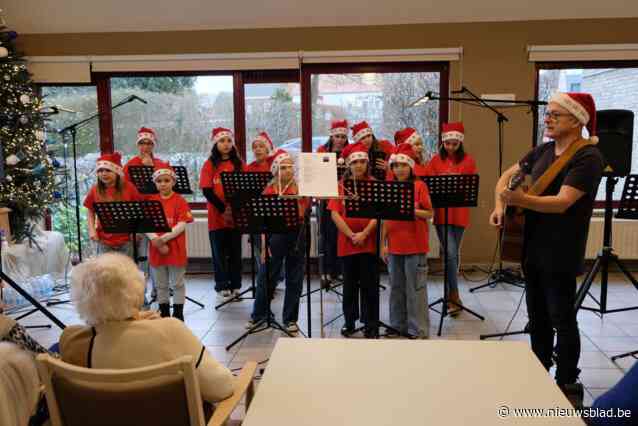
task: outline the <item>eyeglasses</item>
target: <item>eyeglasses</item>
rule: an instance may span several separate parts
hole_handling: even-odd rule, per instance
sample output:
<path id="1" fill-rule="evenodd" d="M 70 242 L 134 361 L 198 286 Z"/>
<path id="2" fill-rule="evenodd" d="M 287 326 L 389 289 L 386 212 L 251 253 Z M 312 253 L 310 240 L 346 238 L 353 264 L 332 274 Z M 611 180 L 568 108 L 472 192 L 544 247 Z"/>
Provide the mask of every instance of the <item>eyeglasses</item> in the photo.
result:
<path id="1" fill-rule="evenodd" d="M 552 111 L 548 111 L 543 114 L 544 119 L 545 119 L 553 121 L 558 121 L 559 118 L 563 116 L 569 116 L 572 114 L 566 113 L 560 113 Z"/>

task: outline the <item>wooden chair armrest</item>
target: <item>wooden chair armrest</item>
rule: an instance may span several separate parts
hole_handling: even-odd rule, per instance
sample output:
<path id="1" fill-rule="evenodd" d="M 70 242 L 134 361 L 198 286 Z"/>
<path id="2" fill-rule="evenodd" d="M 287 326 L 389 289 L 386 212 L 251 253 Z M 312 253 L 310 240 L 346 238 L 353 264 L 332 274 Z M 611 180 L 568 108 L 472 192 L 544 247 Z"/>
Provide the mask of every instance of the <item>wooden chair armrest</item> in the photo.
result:
<path id="1" fill-rule="evenodd" d="M 234 390 L 233 395 L 217 404 L 212 417 L 207 426 L 222 426 L 228 419 L 239 403 L 243 395 L 246 394 L 246 409 L 248 409 L 254 393 L 253 379 L 257 369 L 257 363 L 254 361 L 248 361 L 242 368 L 235 380 Z"/>

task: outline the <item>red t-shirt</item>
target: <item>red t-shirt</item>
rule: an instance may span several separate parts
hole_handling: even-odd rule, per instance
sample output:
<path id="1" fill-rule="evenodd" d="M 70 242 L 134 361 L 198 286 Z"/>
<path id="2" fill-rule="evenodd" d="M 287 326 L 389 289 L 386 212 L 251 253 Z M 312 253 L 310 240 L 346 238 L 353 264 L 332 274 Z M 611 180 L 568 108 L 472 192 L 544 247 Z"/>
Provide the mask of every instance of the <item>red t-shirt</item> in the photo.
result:
<path id="1" fill-rule="evenodd" d="M 298 209 L 300 217 L 303 217 L 305 212 L 308 207 L 310 203 L 310 198 L 299 198 L 298 201 Z M 263 195 L 276 195 L 279 193 L 275 186 L 276 185 L 269 185 L 263 190 Z M 291 186 L 286 189 L 284 195 L 296 195 L 298 192 L 296 187 Z"/>
<path id="2" fill-rule="evenodd" d="M 429 250 L 429 237 L 427 220 L 416 218 L 412 221 L 407 221 L 385 220 L 385 226 L 387 227 L 388 253 L 402 255 L 427 253 Z M 418 179 L 414 181 L 415 209 L 428 210 L 432 208 L 427 185 Z"/>
<path id="3" fill-rule="evenodd" d="M 476 174 L 477 170 L 475 160 L 466 153 L 462 162 L 456 163 L 449 157 L 443 160 L 439 154 L 432 158 L 428 165 L 426 174 L 430 176 L 458 174 Z M 469 208 L 465 207 L 459 208 L 448 208 L 448 224 L 463 227 L 469 227 Z M 434 223 L 438 225 L 445 223 L 444 209 L 435 209 Z"/>
<path id="4" fill-rule="evenodd" d="M 352 242 L 346 235 L 339 231 L 337 245 L 338 256 L 340 257 L 363 253 L 376 253 L 376 233 L 371 231 L 362 245 L 356 246 Z M 345 200 L 339 199 L 331 199 L 328 204 L 328 209 L 337 213 L 341 216 L 352 231 L 356 233 L 364 230 L 371 220 L 367 218 L 347 218 L 345 208 Z M 339 195 L 343 196 L 344 191 L 343 184 L 339 184 Z"/>
<path id="5" fill-rule="evenodd" d="M 260 163 L 257 163 L 257 161 L 254 161 L 245 167 L 245 171 L 248 172 L 270 172 L 270 165 L 268 161 L 264 161 Z"/>
<path id="6" fill-rule="evenodd" d="M 214 167 L 210 159 L 207 159 L 202 167 L 200 175 L 200 189 L 213 188 L 214 193 L 220 200 L 226 204 L 224 194 L 221 178 L 221 173 L 226 172 L 234 172 L 234 166 L 231 160 L 225 160 L 220 162 L 217 168 Z M 232 218 L 228 223 L 224 219 L 224 215 L 217 210 L 218 209 L 209 202 L 207 203 L 208 221 L 208 230 L 216 230 L 233 227 Z"/>
<path id="7" fill-rule="evenodd" d="M 132 182 L 132 180 L 129 174 L 129 168 L 132 166 L 144 166 L 143 162 L 141 157 L 135 156 L 128 161 L 125 165 L 124 168 L 125 177 L 127 181 Z M 156 169 L 160 168 L 160 167 L 168 165 L 169 163 L 157 158 L 153 157 L 153 167 Z"/>
<path id="8" fill-rule="evenodd" d="M 142 201 L 145 199 L 136 189 L 133 184 L 123 181 L 123 189 L 120 197 L 116 197 L 115 187 L 106 188 L 106 192 L 104 197 L 100 197 L 97 190 L 97 185 L 93 186 L 85 198 L 83 204 L 86 208 L 90 210 L 90 214 L 94 214 L 94 204 L 98 202 L 131 201 Z M 115 234 L 103 232 L 99 220 L 96 215 L 96 229 L 99 240 L 104 244 L 113 247 L 118 247 L 130 241 L 130 234 Z"/>
<path id="9" fill-rule="evenodd" d="M 183 233 L 167 242 L 169 252 L 165 255 L 161 254 L 156 247 L 149 243 L 149 259 L 150 265 L 155 267 L 162 266 L 187 266 L 186 230 Z M 174 193 L 168 198 L 164 198 L 159 194 L 153 194 L 147 199 L 160 201 L 162 205 L 169 227 L 173 228 L 180 222 L 191 223 L 193 219 L 190 208 L 186 200 L 180 194 Z M 160 231 L 159 236 L 164 235 Z"/>
<path id="10" fill-rule="evenodd" d="M 415 163 L 414 172 L 415 176 L 420 177 L 427 176 L 427 164 Z"/>

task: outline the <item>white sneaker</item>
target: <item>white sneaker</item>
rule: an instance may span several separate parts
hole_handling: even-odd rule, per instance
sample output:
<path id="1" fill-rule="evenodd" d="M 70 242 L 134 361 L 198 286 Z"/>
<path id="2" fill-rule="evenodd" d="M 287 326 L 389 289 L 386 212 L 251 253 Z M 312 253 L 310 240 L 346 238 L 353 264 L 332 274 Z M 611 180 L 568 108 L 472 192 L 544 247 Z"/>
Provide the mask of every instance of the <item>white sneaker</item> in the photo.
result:
<path id="1" fill-rule="evenodd" d="M 252 329 L 257 323 L 257 321 L 250 320 L 245 324 L 245 328 L 248 329 Z"/>
<path id="2" fill-rule="evenodd" d="M 231 291 L 232 290 L 222 290 L 221 295 L 225 298 L 230 298 L 232 294 Z"/>
<path id="3" fill-rule="evenodd" d="M 232 295 L 234 298 L 239 297 L 241 293 L 239 289 L 234 289 L 236 290 L 232 290 Z"/>

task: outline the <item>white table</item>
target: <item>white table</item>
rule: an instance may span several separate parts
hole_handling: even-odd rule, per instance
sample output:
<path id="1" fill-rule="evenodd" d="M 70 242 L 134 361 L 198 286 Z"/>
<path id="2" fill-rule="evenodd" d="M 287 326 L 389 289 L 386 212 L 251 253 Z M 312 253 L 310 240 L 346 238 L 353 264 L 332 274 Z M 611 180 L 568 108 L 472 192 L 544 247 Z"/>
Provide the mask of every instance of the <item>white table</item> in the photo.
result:
<path id="1" fill-rule="evenodd" d="M 248 426 L 334 426 L 338 425 L 357 426 L 473 425 L 525 424 L 543 425 L 554 424 L 584 424 L 579 418 L 499 418 L 497 411 L 503 405 L 513 408 L 571 408 L 570 404 L 524 342 L 371 340 L 321 339 L 291 339 L 281 338 L 276 345 L 243 425 Z"/>

